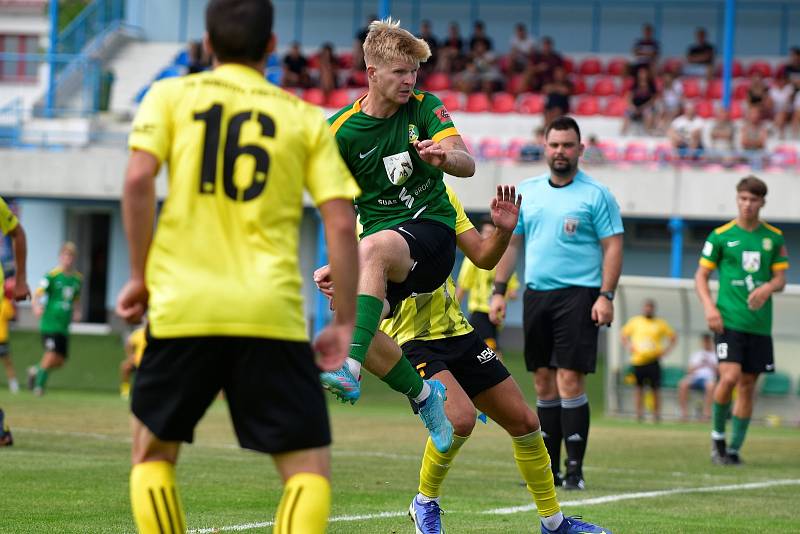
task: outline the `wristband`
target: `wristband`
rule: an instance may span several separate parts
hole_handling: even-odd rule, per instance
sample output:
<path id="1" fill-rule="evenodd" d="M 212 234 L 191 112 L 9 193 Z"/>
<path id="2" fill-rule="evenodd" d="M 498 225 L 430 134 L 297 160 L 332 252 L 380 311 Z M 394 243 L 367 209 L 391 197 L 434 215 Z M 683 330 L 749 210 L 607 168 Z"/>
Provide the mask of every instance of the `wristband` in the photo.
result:
<path id="1" fill-rule="evenodd" d="M 506 282 L 494 282 L 493 287 L 492 295 L 500 295 L 505 296 L 507 291 L 508 283 Z"/>

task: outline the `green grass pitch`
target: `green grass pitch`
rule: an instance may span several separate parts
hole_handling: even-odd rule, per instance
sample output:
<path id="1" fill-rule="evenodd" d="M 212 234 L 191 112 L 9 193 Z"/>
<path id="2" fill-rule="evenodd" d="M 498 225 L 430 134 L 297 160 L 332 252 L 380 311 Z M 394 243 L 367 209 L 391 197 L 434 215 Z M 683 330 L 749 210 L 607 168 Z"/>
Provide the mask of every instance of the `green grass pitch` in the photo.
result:
<path id="1" fill-rule="evenodd" d="M 800 483 L 800 430 L 752 426 L 742 454 L 747 464 L 741 468 L 710 466 L 708 429 L 707 424 L 644 424 L 603 418 L 596 406 L 585 470 L 587 490 L 577 493 L 558 490 L 566 514 L 577 514 L 619 533 L 695 533 L 798 532 L 796 513 Z M 74 337 L 68 367 L 53 374 L 52 389 L 40 400 L 25 392 L 11 396 L 1 378 L 0 401 L 15 436 L 15 446 L 0 450 L 0 533 L 133 533 L 127 494 L 129 451 L 127 404 L 117 396 L 117 366 L 123 355 L 118 337 Z M 366 377 L 363 397 L 356 406 L 330 404 L 334 431 L 333 462 L 333 509 L 329 533 L 414 533 L 405 511 L 415 491 L 425 431 L 403 400 L 378 381 Z M 268 457 L 237 449 L 224 401 L 216 402 L 198 428 L 195 445 L 184 446 L 177 472 L 190 530 L 196 532 L 268 532 L 281 491 L 278 478 Z M 517 474 L 508 437 L 496 424 L 479 425 L 456 460 L 443 489 L 442 505 L 447 533 L 538 533 L 535 510 L 489 513 L 493 510 L 530 505 L 531 501 Z M 11 340 L 18 373 L 40 356 L 37 335 L 15 332 Z M 532 386 L 515 353 L 508 356 L 509 366 L 531 399 Z"/>

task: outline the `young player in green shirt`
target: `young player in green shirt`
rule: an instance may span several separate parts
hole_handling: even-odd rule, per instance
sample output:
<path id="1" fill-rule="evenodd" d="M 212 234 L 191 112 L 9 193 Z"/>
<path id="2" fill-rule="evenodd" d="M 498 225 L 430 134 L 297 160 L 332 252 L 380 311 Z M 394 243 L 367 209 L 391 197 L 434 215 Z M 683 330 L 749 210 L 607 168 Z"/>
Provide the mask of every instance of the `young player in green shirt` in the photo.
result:
<path id="1" fill-rule="evenodd" d="M 757 377 L 762 372 L 772 373 L 775 368 L 771 335 L 772 323 L 772 306 L 771 295 L 782 290 L 786 284 L 785 273 L 789 266 L 788 255 L 781 230 L 760 220 L 759 213 L 765 202 L 768 186 L 755 176 L 749 176 L 738 182 L 736 199 L 738 211 L 737 218 L 714 230 L 706 240 L 695 276 L 696 290 L 703 307 L 708 326 L 715 334 L 720 377 L 714 392 L 712 443 L 712 461 L 717 464 L 734 465 L 741 463 L 739 452 L 744 440 L 752 413 Z M 730 408 L 733 387 L 738 387 L 738 395 L 733 409 L 731 442 L 726 447 L 725 424 Z M 719 269 L 719 293 L 715 304 L 712 299 L 708 281 L 714 269 Z"/>
<path id="2" fill-rule="evenodd" d="M 80 311 L 79 300 L 82 284 L 82 275 L 74 269 L 77 248 L 72 242 L 66 242 L 61 248 L 59 255 L 59 265 L 43 277 L 33 299 L 33 312 L 40 318 L 40 331 L 45 352 L 39 364 L 28 369 L 28 387 L 38 396 L 42 396 L 51 370 L 63 367 L 68 355 L 69 326 L 71 322 L 80 320 Z"/>

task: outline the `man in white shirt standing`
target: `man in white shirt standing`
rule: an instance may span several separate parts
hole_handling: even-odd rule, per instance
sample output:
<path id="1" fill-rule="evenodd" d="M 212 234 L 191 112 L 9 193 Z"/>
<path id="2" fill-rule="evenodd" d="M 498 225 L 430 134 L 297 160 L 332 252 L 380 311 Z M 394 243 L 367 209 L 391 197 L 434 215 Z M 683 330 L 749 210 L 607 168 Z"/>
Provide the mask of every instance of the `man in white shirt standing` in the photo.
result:
<path id="1" fill-rule="evenodd" d="M 701 348 L 690 356 L 688 373 L 680 380 L 678 388 L 682 421 L 689 421 L 689 390 L 694 389 L 704 392 L 703 420 L 710 420 L 714 387 L 717 379 L 717 368 L 718 364 L 711 334 L 705 332 L 701 337 Z"/>

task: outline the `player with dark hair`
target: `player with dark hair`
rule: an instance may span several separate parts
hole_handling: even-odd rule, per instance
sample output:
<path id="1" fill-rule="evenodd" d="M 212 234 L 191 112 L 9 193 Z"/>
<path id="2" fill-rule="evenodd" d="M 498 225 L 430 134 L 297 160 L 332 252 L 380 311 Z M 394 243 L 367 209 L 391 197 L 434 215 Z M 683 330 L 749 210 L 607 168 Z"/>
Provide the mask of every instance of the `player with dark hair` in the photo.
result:
<path id="1" fill-rule="evenodd" d="M 137 528 L 144 533 L 187 531 L 176 482 L 175 465 L 182 442 L 193 442 L 194 428 L 220 390 L 224 392 L 240 446 L 272 455 L 285 487 L 275 520 L 275 532 L 324 533 L 330 508 L 330 427 L 318 371 L 341 368 L 352 336 L 358 270 L 352 199 L 361 193 L 341 159 L 320 110 L 264 80 L 265 59 L 275 49 L 272 2 L 265 0 L 212 0 L 207 4 L 205 47 L 215 56 L 214 70 L 154 83 L 134 118 L 122 205 L 130 259 L 130 278 L 118 296 L 117 313 L 133 324 L 148 310 L 148 343 L 132 390 L 133 435 L 130 495 Z M 317 362 L 309 342 L 303 309 L 298 252 L 304 188 L 320 210 L 337 287 L 338 316 L 316 339 Z M 169 189 L 153 236 L 156 200 L 155 180 L 162 162 L 169 166 Z"/>
<path id="2" fill-rule="evenodd" d="M 742 463 L 739 454 L 745 438 L 752 413 L 755 396 L 755 385 L 759 374 L 775 372 L 772 336 L 772 294 L 783 290 L 786 283 L 786 271 L 789 266 L 787 249 L 782 231 L 758 218 L 767 193 L 766 183 L 754 176 L 747 176 L 738 183 L 736 188 L 737 218 L 711 232 L 704 245 L 695 278 L 695 288 L 703 308 L 708 326 L 715 334 L 716 351 L 719 362 L 719 379 L 715 388 L 712 410 L 712 442 L 711 459 L 714 464 L 735 465 Z M 730 413 L 731 398 L 734 386 L 738 392 L 733 408 L 731 441 L 726 444 L 725 425 Z M 710 273 L 719 269 L 719 290 L 716 303 L 712 300 L 709 284 Z"/>

